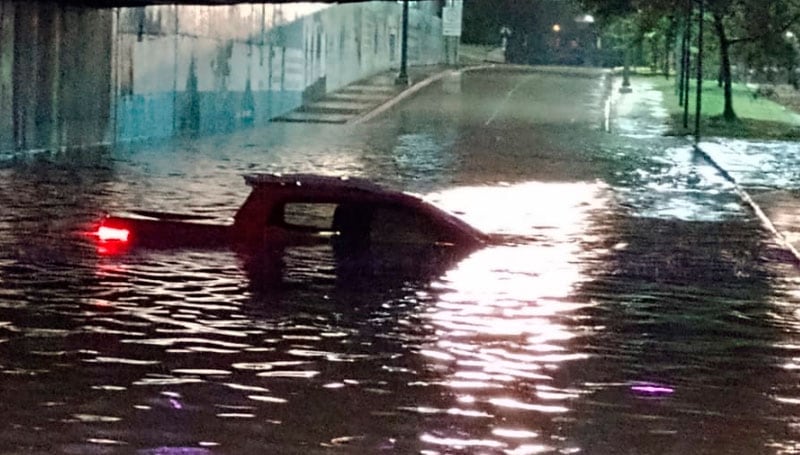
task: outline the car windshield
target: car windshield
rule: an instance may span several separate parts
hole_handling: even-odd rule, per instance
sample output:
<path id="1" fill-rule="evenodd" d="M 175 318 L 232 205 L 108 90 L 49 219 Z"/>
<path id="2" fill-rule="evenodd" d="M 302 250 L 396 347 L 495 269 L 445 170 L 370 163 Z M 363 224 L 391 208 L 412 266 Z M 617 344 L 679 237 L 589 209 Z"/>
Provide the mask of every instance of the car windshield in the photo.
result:
<path id="1" fill-rule="evenodd" d="M 800 0 L 425 0 L 321 2 L 206 0 L 0 0 L 0 362 L 3 453 L 261 454 L 266 453 L 572 454 L 581 453 L 791 454 L 800 451 L 800 171 Z"/>

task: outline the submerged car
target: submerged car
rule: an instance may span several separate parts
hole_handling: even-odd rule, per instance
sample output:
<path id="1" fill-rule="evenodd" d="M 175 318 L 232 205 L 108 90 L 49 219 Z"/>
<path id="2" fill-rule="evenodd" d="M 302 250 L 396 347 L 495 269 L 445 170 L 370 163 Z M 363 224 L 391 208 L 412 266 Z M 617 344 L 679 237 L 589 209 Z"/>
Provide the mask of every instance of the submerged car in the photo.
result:
<path id="1" fill-rule="evenodd" d="M 249 250 L 273 246 L 305 245 L 329 242 L 342 251 L 360 251 L 399 244 L 472 247 L 478 247 L 487 242 L 487 235 L 455 216 L 412 194 L 387 189 L 364 179 L 303 174 L 276 174 L 256 173 L 244 175 L 245 182 L 252 187 L 252 192 L 235 215 L 233 224 L 222 224 L 208 216 L 147 211 L 137 211 L 108 215 L 100 221 L 93 233 L 104 252 L 117 252 L 136 247 L 153 248 L 189 247 L 194 248 L 229 248 Z"/>

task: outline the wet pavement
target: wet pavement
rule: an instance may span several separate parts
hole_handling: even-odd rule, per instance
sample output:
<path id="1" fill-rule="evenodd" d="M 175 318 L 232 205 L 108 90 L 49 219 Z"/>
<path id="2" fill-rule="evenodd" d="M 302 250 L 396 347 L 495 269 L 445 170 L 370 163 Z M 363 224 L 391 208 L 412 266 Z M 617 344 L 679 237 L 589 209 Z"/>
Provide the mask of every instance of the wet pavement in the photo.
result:
<path id="1" fill-rule="evenodd" d="M 681 138 L 662 137 L 664 115 L 657 93 L 641 87 L 631 96 L 618 94 L 617 81 L 606 75 L 487 70 L 451 73 L 372 121 L 354 125 L 280 123 L 233 135 L 32 160 L 0 170 L 0 374 L 2 378 L 0 453 L 254 454 L 259 453 L 797 453 L 800 442 L 798 273 L 778 242 L 737 194 L 735 187 Z M 228 219 L 248 193 L 239 174 L 254 171 L 309 172 L 361 176 L 424 195 L 505 240 L 438 269 L 411 262 L 411 270 L 345 273 L 328 247 L 291 248 L 275 268 L 226 251 L 140 251 L 122 256 L 102 256 L 81 231 L 105 209 L 141 208 L 202 213 Z M 779 177 L 763 174 L 768 184 L 750 184 L 769 192 Z"/>
<path id="2" fill-rule="evenodd" d="M 766 226 L 795 258 L 800 264 L 800 175 L 796 170 L 797 157 L 800 147 L 797 143 L 784 141 L 760 141 L 730 140 L 718 138 L 699 144 L 699 148 L 706 154 L 708 159 L 721 169 L 729 180 L 736 184 L 743 197 L 754 209 Z"/>

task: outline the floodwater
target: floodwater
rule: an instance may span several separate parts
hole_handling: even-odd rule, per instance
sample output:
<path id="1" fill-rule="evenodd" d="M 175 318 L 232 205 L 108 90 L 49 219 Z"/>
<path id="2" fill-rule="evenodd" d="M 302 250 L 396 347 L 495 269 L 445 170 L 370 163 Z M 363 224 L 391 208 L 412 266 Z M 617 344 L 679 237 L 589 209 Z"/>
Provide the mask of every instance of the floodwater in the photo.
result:
<path id="1" fill-rule="evenodd" d="M 800 321 L 797 270 L 721 176 L 696 156 L 683 138 L 661 138 L 659 97 L 642 86 L 631 95 L 619 95 L 612 79 L 518 72 L 455 73 L 373 123 L 357 126 L 279 124 L 233 135 L 29 161 L 0 169 L 0 453 L 254 454 L 259 453 L 800 453 Z M 248 192 L 239 175 L 253 170 L 358 175 L 426 196 L 503 240 L 440 268 L 413 263 L 396 270 L 354 273 L 343 270 L 327 247 L 289 249 L 279 267 L 259 267 L 229 251 L 139 251 L 121 256 L 103 256 L 81 232 L 105 209 L 142 208 L 201 213 L 228 219 Z"/>

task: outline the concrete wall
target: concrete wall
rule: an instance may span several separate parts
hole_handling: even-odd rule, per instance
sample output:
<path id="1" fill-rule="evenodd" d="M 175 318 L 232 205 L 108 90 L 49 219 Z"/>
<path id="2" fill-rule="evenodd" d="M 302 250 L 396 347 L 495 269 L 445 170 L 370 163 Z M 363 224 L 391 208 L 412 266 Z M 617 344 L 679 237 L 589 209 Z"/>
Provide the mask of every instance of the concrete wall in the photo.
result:
<path id="1" fill-rule="evenodd" d="M 211 134 L 259 124 L 299 107 L 302 103 L 376 73 L 400 66 L 401 4 L 380 1 L 339 5 L 305 3 L 219 6 L 158 6 L 96 10 L 0 0 L 0 153 L 38 149 L 54 149 L 163 138 L 184 134 Z M 438 2 L 411 2 L 409 36 L 409 64 L 440 64 L 444 58 Z"/>
<path id="2" fill-rule="evenodd" d="M 59 8 L 32 2 L 0 2 L 0 152 L 9 150 L 52 149 L 102 143 L 108 140 L 108 119 L 110 110 L 112 25 L 111 14 L 108 10 L 89 10 L 69 8 Z"/>
<path id="3" fill-rule="evenodd" d="M 14 12 L 14 4 L 2 2 L 0 6 L 0 152 L 4 150 L 10 150 L 14 149 L 13 120 L 13 87 L 12 80 L 14 41 L 13 36 Z"/>
<path id="4" fill-rule="evenodd" d="M 169 137 L 178 134 L 210 133 L 230 131 L 242 126 L 264 121 L 300 104 L 309 70 L 315 71 L 314 62 L 305 62 L 303 35 L 306 20 L 302 18 L 286 23 L 281 7 L 273 5 L 239 5 L 219 7 L 187 6 L 159 6 L 117 10 L 117 30 L 114 56 L 116 113 L 113 135 L 120 141 Z"/>
<path id="5" fill-rule="evenodd" d="M 215 7 L 189 6 L 156 6 L 118 10 L 114 60 L 116 75 L 114 138 L 119 141 L 126 141 L 168 137 L 178 134 L 204 134 L 230 131 L 254 124 L 260 124 L 294 109 L 306 102 L 352 82 L 399 65 L 400 49 L 401 5 L 393 2 L 371 2 L 333 6 L 322 4 L 242 5 Z M 438 2 L 422 2 L 410 14 L 409 56 L 411 64 L 429 64 L 442 62 L 441 20 L 437 17 Z"/>

